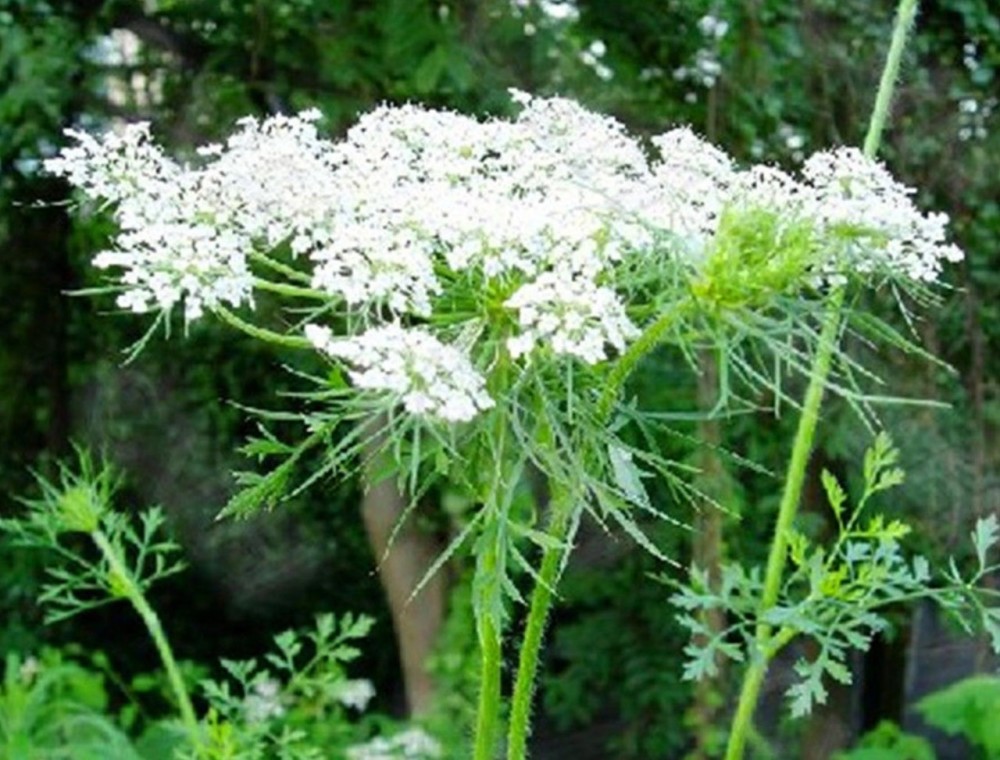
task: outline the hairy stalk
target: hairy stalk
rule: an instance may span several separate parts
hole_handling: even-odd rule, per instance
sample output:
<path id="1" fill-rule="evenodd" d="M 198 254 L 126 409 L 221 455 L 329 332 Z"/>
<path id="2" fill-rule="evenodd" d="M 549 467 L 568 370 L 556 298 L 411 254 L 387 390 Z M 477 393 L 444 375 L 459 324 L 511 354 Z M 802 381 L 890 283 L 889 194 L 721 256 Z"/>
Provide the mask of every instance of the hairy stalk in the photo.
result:
<path id="1" fill-rule="evenodd" d="M 844 296 L 844 289 L 838 289 L 832 297 L 822 332 L 795 438 L 768 559 L 763 591 L 758 607 L 758 619 L 777 602 L 787 556 L 789 531 L 796 515 L 807 466 L 810 457 L 822 399 L 841 323 L 841 308 Z M 755 637 L 756 650 L 744 675 L 738 704 L 726 753 L 726 760 L 738 760 L 742 758 L 753 715 L 769 662 L 776 652 L 772 647 L 772 627 L 761 621 L 757 627 Z"/>
<path id="2" fill-rule="evenodd" d="M 479 609 L 477 624 L 481 655 L 481 679 L 476 728 L 474 755 L 474 760 L 493 760 L 499 724 L 501 703 L 502 633 L 498 625 L 502 615 L 495 619 L 493 610 Z M 495 468 L 486 497 L 488 508 L 495 511 L 508 501 L 502 493 L 504 488 L 510 485 L 507 481 L 508 429 L 504 418 L 499 410 L 494 410 L 495 417 L 493 453 Z M 479 557 L 475 572 L 482 577 L 498 572 L 500 535 L 491 535 L 491 540 Z M 509 357 L 505 352 L 499 359 L 497 369 L 491 379 L 492 385 L 499 389 L 505 387 L 509 370 Z"/>
<path id="3" fill-rule="evenodd" d="M 307 284 L 311 283 L 311 277 L 306 273 L 298 270 L 259 252 L 252 252 L 248 255 L 250 259 L 286 277 L 290 280 L 300 282 Z"/>
<path id="4" fill-rule="evenodd" d="M 479 634 L 481 653 L 481 680 L 476 727 L 474 756 L 475 760 L 493 760 L 498 725 L 501 696 L 501 641 L 500 634 L 489 615 L 485 615 L 479 625 Z"/>
<path id="5" fill-rule="evenodd" d="M 508 739 L 508 760 L 519 760 L 526 757 L 527 741 L 530 731 L 531 710 L 540 651 L 545 627 L 566 553 L 569 549 L 578 520 L 574 520 L 572 506 L 564 497 L 553 497 L 553 516 L 548 528 L 549 535 L 559 536 L 565 543 L 565 549 L 548 549 L 544 552 L 538 579 L 533 590 L 519 657 L 517 675 L 512 698 L 510 725 Z"/>
<path id="6" fill-rule="evenodd" d="M 284 295 L 295 298 L 301 298 L 322 301 L 326 302 L 329 301 L 329 294 L 310 288 L 275 282 L 261 278 L 255 277 L 253 280 L 254 287 L 258 289 L 273 292 L 280 295 Z"/>
<path id="7" fill-rule="evenodd" d="M 863 147 L 864 154 L 871 159 L 877 154 L 887 120 L 895 86 L 899 73 L 902 56 L 908 36 L 916 16 L 918 0 L 900 0 L 897 11 L 890 47 L 880 80 L 876 98 Z"/>
<path id="8" fill-rule="evenodd" d="M 116 591 L 128 600 L 141 618 L 155 645 L 164 667 L 185 728 L 192 741 L 196 741 L 199 734 L 199 725 L 190 698 L 168 640 L 163 629 L 158 615 L 148 602 L 132 575 L 122 561 L 120 555 L 103 531 L 97 530 L 90 534 L 92 539 L 108 563 L 109 574 L 116 586 Z"/>
<path id="9" fill-rule="evenodd" d="M 762 595 L 758 607 L 758 620 L 762 620 L 766 611 L 775 605 L 779 597 L 788 551 L 788 537 L 798 509 L 807 466 L 811 453 L 826 381 L 839 337 L 844 290 L 839 288 L 831 296 L 795 438 L 768 558 Z M 755 635 L 755 648 L 744 676 L 725 756 L 726 760 L 741 760 L 752 725 L 753 716 L 769 663 L 780 649 L 791 637 L 785 629 L 776 638 L 770 625 L 759 621 Z M 898 6 L 891 42 L 864 144 L 864 153 L 871 158 L 877 153 L 886 122 L 906 40 L 916 14 L 917 0 L 901 0 Z"/>
<path id="10" fill-rule="evenodd" d="M 527 739 L 530 733 L 531 710 L 539 658 L 545 627 L 555 594 L 555 590 L 568 553 L 571 549 L 574 532 L 580 521 L 574 519 L 575 507 L 566 499 L 557 483 L 552 483 L 552 517 L 545 533 L 559 540 L 559 546 L 545 549 L 539 572 L 531 598 L 524 636 L 520 649 L 518 666 L 512 699 L 508 741 L 508 760 L 523 760 L 527 755 Z M 597 419 L 605 422 L 610 416 L 622 387 L 641 360 L 660 343 L 664 336 L 676 323 L 686 302 L 682 302 L 660 316 L 626 351 L 610 371 L 597 405 Z"/>

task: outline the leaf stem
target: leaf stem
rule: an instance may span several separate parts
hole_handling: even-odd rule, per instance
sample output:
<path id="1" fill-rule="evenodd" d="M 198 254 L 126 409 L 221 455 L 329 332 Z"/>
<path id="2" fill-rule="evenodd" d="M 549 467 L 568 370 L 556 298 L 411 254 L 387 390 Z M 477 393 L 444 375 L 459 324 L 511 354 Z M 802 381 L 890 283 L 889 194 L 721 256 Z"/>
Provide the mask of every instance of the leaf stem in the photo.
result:
<path id="1" fill-rule="evenodd" d="M 257 262 L 273 271 L 283 275 L 289 279 L 307 284 L 311 282 L 311 278 L 309 275 L 259 252 L 251 252 L 248 257 L 253 261 Z"/>
<path id="2" fill-rule="evenodd" d="M 257 277 L 253 277 L 253 283 L 254 287 L 260 289 L 291 297 L 326 301 L 330 300 L 330 295 L 318 290 L 285 283 L 279 283 Z"/>

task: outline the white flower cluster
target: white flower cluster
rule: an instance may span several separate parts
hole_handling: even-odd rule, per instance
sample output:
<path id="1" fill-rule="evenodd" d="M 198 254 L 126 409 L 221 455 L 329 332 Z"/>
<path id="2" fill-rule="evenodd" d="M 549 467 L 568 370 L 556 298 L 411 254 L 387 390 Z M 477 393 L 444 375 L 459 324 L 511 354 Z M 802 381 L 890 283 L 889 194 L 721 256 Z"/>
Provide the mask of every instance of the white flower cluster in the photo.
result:
<path id="1" fill-rule="evenodd" d="M 364 711 L 376 692 L 372 682 L 366 679 L 353 679 L 344 681 L 336 686 L 335 697 L 343 706 L 360 711 Z"/>
<path id="2" fill-rule="evenodd" d="M 709 256 L 726 213 L 759 210 L 814 231 L 825 254 L 809 273 L 813 281 L 834 281 L 850 273 L 880 273 L 928 282 L 938 278 L 942 261 L 957 260 L 962 252 L 945 241 L 946 216 L 921 213 L 912 202 L 912 191 L 894 180 L 882 166 L 850 148 L 820 153 L 807 160 L 800 178 L 764 165 L 739 170 L 730 157 L 686 129 L 675 129 L 651 140 L 658 154 L 653 160 L 620 123 L 563 98 L 540 99 L 515 91 L 517 118 L 485 120 L 415 106 L 381 107 L 362 117 L 340 142 L 327 141 L 317 134 L 318 112 L 243 121 L 225 144 L 203 147 L 199 166 L 180 166 L 151 144 L 148 126 L 136 125 L 98 140 L 84 134 L 46 165 L 95 198 L 111 202 L 120 230 L 113 248 L 96 256 L 97 266 L 122 268 L 120 305 L 137 312 L 170 308 L 182 302 L 188 320 L 218 306 L 252 303 L 251 253 L 271 254 L 282 245 L 308 269 L 313 287 L 375 327 L 365 333 L 335 340 L 326 328 L 311 325 L 307 335 L 321 350 L 346 362 L 357 386 L 390 392 L 412 413 L 450 421 L 468 420 L 491 405 L 482 377 L 462 350 L 443 344 L 425 329 L 402 327 L 446 306 L 453 283 L 485 283 L 483 291 L 501 292 L 520 329 L 507 344 L 516 359 L 539 347 L 592 364 L 606 359 L 610 350 L 622 351 L 638 333 L 617 290 L 621 262 L 650 254 L 671 256 L 696 273 Z M 705 16 L 701 33 L 716 41 L 726 33 L 725 21 Z"/>
<path id="3" fill-rule="evenodd" d="M 253 282 L 246 255 L 257 246 L 274 246 L 292 234 L 313 230 L 335 198 L 323 189 L 331 184 L 330 144 L 318 138 L 313 123 L 319 112 L 308 112 L 297 117 L 275 117 L 262 124 L 245 118 L 225 146 L 207 146 L 199 151 L 205 158 L 216 158 L 201 168 L 183 167 L 167 158 L 151 142 L 147 124 L 129 125 L 99 141 L 84 133 L 69 132 L 78 142 L 45 163 L 49 172 L 66 177 L 90 197 L 115 203 L 115 219 L 120 229 L 114 249 L 99 254 L 93 263 L 100 268 L 123 268 L 119 306 L 139 313 L 170 309 L 182 301 L 187 321 L 220 304 L 238 306 L 251 301 Z"/>
<path id="4" fill-rule="evenodd" d="M 855 148 L 843 148 L 833 151 L 816 153 L 807 160 L 802 173 L 810 188 L 810 214 L 831 234 L 846 233 L 851 241 L 839 266 L 862 273 L 884 270 L 897 273 L 916 281 L 933 282 L 939 278 L 942 261 L 958 262 L 964 257 L 960 248 L 946 241 L 947 215 L 940 213 L 923 214 L 912 202 L 913 190 L 896 181 L 880 163 L 867 158 Z"/>
<path id="5" fill-rule="evenodd" d="M 349 338 L 335 338 L 329 328 L 308 324 L 305 329 L 307 337 L 319 351 L 347 362 L 351 379 L 358 388 L 388 392 L 398 398 L 408 412 L 449 422 L 465 422 L 494 405 L 486 391 L 483 377 L 474 369 L 465 353 L 443 343 L 426 331 L 418 328 L 405 328 L 396 323 L 390 323 Z"/>
<path id="6" fill-rule="evenodd" d="M 850 147 L 815 153 L 804 164 L 800 179 L 772 166 L 756 165 L 742 171 L 723 153 L 686 129 L 676 129 L 652 140 L 662 155 L 652 174 L 656 189 L 643 212 L 651 225 L 674 233 L 694 262 L 710 251 L 723 210 L 767 210 L 788 223 L 808 222 L 824 244 L 827 256 L 814 274 L 828 280 L 842 279 L 845 274 L 883 273 L 921 282 L 934 282 L 940 275 L 943 261 L 961 261 L 963 251 L 946 241 L 947 216 L 939 213 L 923 214 L 912 201 L 913 190 L 895 180 L 881 163 Z"/>
<path id="7" fill-rule="evenodd" d="M 442 756 L 442 750 L 439 742 L 419 728 L 410 728 L 391 737 L 377 737 L 363 744 L 347 748 L 347 760 L 431 760 Z"/>
<path id="8" fill-rule="evenodd" d="M 587 363 L 596 363 L 605 359 L 605 345 L 610 344 L 619 351 L 623 351 L 628 340 L 637 336 L 639 331 L 628 318 L 614 291 L 610 288 L 597 285 L 587 277 L 568 275 L 557 269 L 545 273 L 521 288 L 506 302 L 507 306 L 518 310 L 521 333 L 508 340 L 509 352 L 516 358 L 529 352 L 539 343 L 550 345 L 554 352 L 574 356 Z"/>
<path id="9" fill-rule="evenodd" d="M 251 692 L 244 698 L 243 707 L 247 723 L 258 723 L 266 721 L 284 714 L 285 710 L 280 698 L 280 684 L 271 678 L 256 683 Z"/>

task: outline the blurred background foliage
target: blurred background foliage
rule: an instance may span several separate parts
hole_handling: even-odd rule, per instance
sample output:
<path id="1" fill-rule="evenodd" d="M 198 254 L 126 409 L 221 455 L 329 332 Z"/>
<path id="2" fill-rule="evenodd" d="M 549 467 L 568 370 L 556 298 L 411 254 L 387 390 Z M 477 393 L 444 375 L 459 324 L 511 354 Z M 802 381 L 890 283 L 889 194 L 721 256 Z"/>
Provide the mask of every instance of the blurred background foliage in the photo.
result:
<path id="1" fill-rule="evenodd" d="M 383 710 L 406 710 L 391 620 L 358 512 L 359 484 L 330 482 L 249 523 L 214 522 L 233 485 L 229 473 L 243 464 L 234 450 L 253 428 L 239 405 L 274 408 L 290 383 L 282 354 L 208 323 L 154 339 L 135 361 L 123 367 L 123 351 L 146 327 L 116 314 L 108 298 L 67 297 L 67 292 L 101 284 L 87 262 L 108 235 L 101 218 L 69 215 L 66 187 L 39 172 L 39 161 L 61 145 L 63 128 L 106 128 L 118 120 L 146 120 L 177 153 L 226 134 L 237 117 L 320 107 L 329 134 L 340 135 L 358 114 L 380 102 L 416 101 L 483 115 L 510 112 L 507 88 L 572 96 L 647 136 L 686 122 L 740 159 L 793 165 L 812 150 L 861 142 L 895 4 L 886 0 L 618 0 L 449 0 L 0 0 L 0 495 L 0 513 L 11 514 L 30 485 L 29 466 L 46 472 L 73 440 L 105 450 L 128 475 L 128 495 L 137 504 L 162 503 L 191 563 L 189 572 L 153 592 L 181 658 L 203 663 L 261 653 L 273 632 L 308 621 L 317 610 L 365 612 L 378 620 L 358 670 L 375 681 Z M 998 511 L 1000 310 L 1000 9 L 990 0 L 927 0 L 907 57 L 884 157 L 897 175 L 920 189 L 921 204 L 950 212 L 967 261 L 951 269 L 942 307 L 918 310 L 906 325 L 942 364 L 914 356 L 884 355 L 857 340 L 851 349 L 888 382 L 882 393 L 943 401 L 950 407 L 884 406 L 877 413 L 901 447 L 910 479 L 888 508 L 916 523 L 919 549 L 936 555 L 959 549 L 975 517 Z M 586 525 L 551 628 L 536 741 L 538 757 L 710 757 L 721 736 L 731 677 L 695 690 L 678 680 L 683 642 L 664 589 L 646 576 L 664 569 L 627 541 Z M 666 447 L 703 470 L 703 487 L 729 509 L 680 510 L 664 492 L 661 506 L 696 529 L 653 528 L 671 557 L 710 565 L 723 556 L 760 563 L 778 497 L 780 478 L 749 469 L 692 438 L 708 441 L 781 473 L 795 410 L 773 414 L 773 399 L 753 399 L 761 411 L 722 420 L 699 419 L 695 412 L 711 408 L 717 384 L 712 356 L 702 357 L 700 378 L 678 357 L 665 352 L 647 365 L 631 390 L 648 406 L 690 412 Z M 46 645 L 107 651 L 111 669 L 127 677 L 154 667 L 152 648 L 113 610 L 47 629 L 34 602 L 41 574 L 34 560 L 4 547 L 0 564 L 0 655 L 24 657 Z M 787 756 L 822 757 L 884 719 L 906 719 L 900 663 L 907 650 L 909 616 L 901 610 L 899 635 L 870 657 L 858 687 L 794 730 L 768 729 Z M 475 667 L 465 559 L 450 562 L 448 612 L 433 659 L 440 724 L 459 734 L 470 703 Z M 846 405 L 829 404 L 814 465 L 845 473 L 868 444 L 869 435 Z M 418 518 L 419 529 L 442 540 L 460 527 L 467 511 L 440 493 Z M 817 507 L 812 530 L 825 528 Z"/>

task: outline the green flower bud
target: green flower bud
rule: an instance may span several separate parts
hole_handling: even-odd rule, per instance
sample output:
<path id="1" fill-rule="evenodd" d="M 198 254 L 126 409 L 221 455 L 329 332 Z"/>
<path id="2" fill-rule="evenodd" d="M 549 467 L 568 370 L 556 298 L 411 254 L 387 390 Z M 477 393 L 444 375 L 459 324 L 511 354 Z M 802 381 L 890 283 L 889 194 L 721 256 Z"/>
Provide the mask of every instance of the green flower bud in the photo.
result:
<path id="1" fill-rule="evenodd" d="M 79 483 L 69 488 L 61 494 L 57 502 L 57 508 L 63 530 L 67 532 L 77 532 L 92 533 L 98 529 L 104 508 L 101 498 L 89 484 Z"/>

